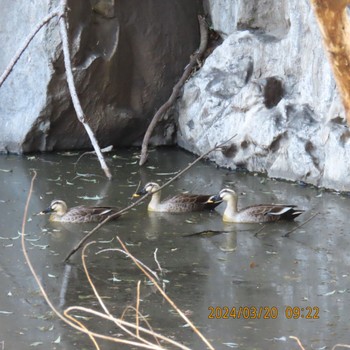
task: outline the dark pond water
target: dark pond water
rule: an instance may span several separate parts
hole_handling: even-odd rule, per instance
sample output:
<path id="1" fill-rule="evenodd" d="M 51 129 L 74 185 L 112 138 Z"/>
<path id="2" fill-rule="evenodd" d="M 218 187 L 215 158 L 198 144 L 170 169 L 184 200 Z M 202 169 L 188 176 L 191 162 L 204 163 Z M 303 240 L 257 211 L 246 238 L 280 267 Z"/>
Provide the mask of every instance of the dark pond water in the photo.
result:
<path id="1" fill-rule="evenodd" d="M 145 202 L 115 222 L 106 224 L 90 239 L 96 241 L 86 252 L 86 260 L 93 282 L 111 313 L 118 317 L 128 305 L 135 305 L 137 280 L 141 280 L 141 310 L 151 324 L 154 330 L 194 349 L 205 349 L 204 345 L 154 289 L 148 285 L 147 280 L 129 260 L 111 249 L 120 248 L 116 236 L 126 242 L 131 252 L 152 269 L 158 270 L 153 254 L 157 247 L 157 259 L 165 274 L 167 293 L 205 335 L 216 349 L 298 349 L 297 344 L 289 336 L 297 336 L 308 349 L 329 349 L 336 343 L 350 343 L 349 328 L 350 264 L 348 219 L 350 198 L 344 195 L 217 168 L 212 163 L 200 162 L 164 191 L 163 196 L 187 190 L 194 193 L 215 193 L 225 186 L 234 187 L 240 194 L 240 206 L 268 202 L 295 204 L 307 211 L 294 223 L 280 223 L 265 225 L 223 224 L 221 217 L 223 207 L 212 213 L 194 213 L 171 215 L 147 214 Z M 7 156 L 0 157 L 0 251 L 0 349 L 94 349 L 88 337 L 72 329 L 57 318 L 43 299 L 24 259 L 21 248 L 19 234 L 24 207 L 31 179 L 31 169 L 36 169 L 38 174 L 29 210 L 26 244 L 30 258 L 53 304 L 61 311 L 70 306 L 83 306 L 102 311 L 87 280 L 82 267 L 80 251 L 71 258 L 69 264 L 64 264 L 63 260 L 72 248 L 94 225 L 64 225 L 49 223 L 47 217 L 33 215 L 46 207 L 52 199 L 63 199 L 71 206 L 81 204 L 127 206 L 139 182 L 156 181 L 163 183 L 196 158 L 179 150 L 166 148 L 151 152 L 149 161 L 143 169 L 138 166 L 138 150 L 122 150 L 107 158 L 114 177 L 110 182 L 103 177 L 96 160 L 91 156 L 83 157 L 76 169 L 74 164 L 79 154 L 38 155 L 21 157 Z M 92 330 L 123 339 L 120 331 L 111 323 L 76 310 L 74 314 Z M 316 212 L 321 213 L 286 238 L 281 236 L 312 216 Z M 115 349 L 117 345 L 104 341 L 98 341 L 102 349 Z M 131 346 L 117 347 L 125 350 Z"/>

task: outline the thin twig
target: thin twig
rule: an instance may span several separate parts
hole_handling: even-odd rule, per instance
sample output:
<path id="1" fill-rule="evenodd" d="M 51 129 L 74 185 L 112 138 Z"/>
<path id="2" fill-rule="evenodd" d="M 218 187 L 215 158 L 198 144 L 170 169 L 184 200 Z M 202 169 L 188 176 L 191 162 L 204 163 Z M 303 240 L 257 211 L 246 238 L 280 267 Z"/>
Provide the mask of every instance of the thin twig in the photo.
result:
<path id="1" fill-rule="evenodd" d="M 95 154 L 96 156 L 96 152 L 94 151 L 89 151 L 82 153 L 74 164 L 74 169 L 75 173 L 77 173 L 76 169 L 79 162 L 84 156 L 90 154 Z M 101 148 L 101 152 L 104 153 L 112 151 L 113 147 L 113 145 L 111 145 L 106 147 L 102 149 Z"/>
<path id="2" fill-rule="evenodd" d="M 333 346 L 332 349 L 333 350 L 334 350 L 338 347 L 350 348 L 350 345 L 344 344 L 337 344 Z"/>
<path id="3" fill-rule="evenodd" d="M 67 315 L 64 315 L 73 322 L 75 323 L 83 329 L 87 330 L 86 331 L 86 332 L 93 343 L 96 349 L 99 350 L 100 350 L 100 348 L 96 340 L 92 334 L 90 334 L 90 332 L 86 326 L 80 321 L 78 320 L 74 317 L 68 314 Z"/>
<path id="4" fill-rule="evenodd" d="M 85 252 L 88 246 L 92 244 L 93 244 L 97 243 L 93 241 L 94 242 L 90 242 L 83 247 L 81 256 L 82 258 L 82 262 L 85 274 L 92 289 L 94 293 L 94 294 L 106 315 L 110 316 L 114 323 L 126 333 L 133 338 L 134 334 L 132 332 L 125 327 L 123 325 L 119 320 L 113 317 L 110 313 L 108 309 L 105 305 L 96 288 L 91 279 L 88 269 L 87 269 L 85 257 L 86 257 Z M 153 344 L 140 336 L 136 338 L 138 338 L 141 342 L 149 345 Z"/>
<path id="5" fill-rule="evenodd" d="M 60 15 L 60 12 L 56 11 L 53 11 L 43 18 L 35 27 L 30 33 L 15 54 L 0 78 L 0 87 L 1 87 L 11 72 L 13 68 L 23 53 L 37 33 L 39 32 L 41 28 L 53 18 Z"/>
<path id="6" fill-rule="evenodd" d="M 208 31 L 207 24 L 204 17 L 198 16 L 200 31 L 200 42 L 199 49 L 191 56 L 189 64 L 186 67 L 180 79 L 174 87 L 172 93 L 169 98 L 157 111 L 148 127 L 143 139 L 142 146 L 141 154 L 139 164 L 141 166 L 146 162 L 148 155 L 148 144 L 153 131 L 156 125 L 160 119 L 168 110 L 172 106 L 176 99 L 178 95 L 180 90 L 190 75 L 194 67 L 198 62 L 201 58 L 204 53 L 207 46 L 208 38 Z"/>
<path id="7" fill-rule="evenodd" d="M 317 212 L 315 213 L 309 218 L 305 221 L 296 227 L 289 231 L 281 237 L 289 237 L 291 233 L 292 233 L 300 228 L 306 224 L 310 221 L 316 216 L 321 213 Z"/>
<path id="8" fill-rule="evenodd" d="M 301 349 L 304 350 L 305 350 L 305 349 L 301 343 L 301 342 L 298 337 L 294 336 L 289 336 L 289 338 L 296 340 L 296 341 Z"/>
<path id="9" fill-rule="evenodd" d="M 62 45 L 64 56 L 64 61 L 66 72 L 67 81 L 70 93 L 75 111 L 77 115 L 78 120 L 82 123 L 90 139 L 92 145 L 100 162 L 102 168 L 105 173 L 106 177 L 110 180 L 112 177 L 111 173 L 105 161 L 97 140 L 91 128 L 87 122 L 86 117 L 82 109 L 77 93 L 74 81 L 71 64 L 69 45 L 67 29 L 65 14 L 66 12 L 67 0 L 60 0 L 61 14 L 59 22 L 60 32 L 62 41 Z"/>
<path id="10" fill-rule="evenodd" d="M 137 266 L 150 280 L 155 286 L 164 298 L 185 321 L 200 338 L 207 346 L 210 350 L 215 350 L 213 347 L 200 331 L 194 325 L 187 317 L 176 305 L 170 298 L 163 290 L 159 285 L 155 279 L 139 264 L 136 258 L 129 252 L 127 248 L 118 236 L 117 238 L 122 247 L 129 255 L 133 261 Z"/>
<path id="11" fill-rule="evenodd" d="M 90 333 L 96 337 L 103 339 L 109 340 L 118 343 L 123 343 L 149 349 L 157 349 L 164 350 L 166 349 L 155 344 L 150 345 L 124 339 L 114 338 L 95 333 L 90 331 Z M 92 309 L 87 308 L 78 306 L 72 306 L 67 308 L 64 312 L 65 315 L 73 311 L 77 311 L 77 310 L 85 312 L 99 317 L 108 320 L 113 321 L 114 318 L 105 314 Z M 177 347 L 184 350 L 191 350 L 191 349 L 171 339 L 141 327 L 139 327 L 141 331 L 146 333 L 152 336 L 156 336 L 163 340 L 164 340 Z M 136 329 L 136 325 L 119 319 L 119 323 L 120 322 L 132 328 Z"/>
<path id="12" fill-rule="evenodd" d="M 150 324 L 144 315 L 142 315 L 139 311 L 138 316 L 138 317 L 142 319 L 143 322 L 145 322 L 150 331 L 154 333 L 152 334 L 151 334 L 157 343 L 158 346 L 161 347 L 161 345 L 157 337 L 156 338 L 156 334 L 153 330 Z M 124 310 L 120 318 L 120 320 L 124 320 L 123 319 L 128 310 L 131 309 L 131 310 L 136 312 L 136 308 L 131 305 L 128 305 Z"/>
<path id="13" fill-rule="evenodd" d="M 255 231 L 254 237 L 257 237 L 259 233 L 265 229 L 266 225 L 263 225 L 256 233 Z"/>
<path id="14" fill-rule="evenodd" d="M 161 275 L 163 272 L 163 271 L 157 258 L 157 254 L 158 248 L 156 248 L 153 255 L 154 255 L 154 259 L 157 265 L 158 269 Z"/>
<path id="15" fill-rule="evenodd" d="M 128 257 L 130 257 L 130 255 L 125 251 L 121 249 L 117 248 L 106 248 L 108 249 L 103 249 L 96 252 L 96 255 L 109 251 L 114 251 L 119 252 L 126 255 Z M 148 270 L 148 272 L 152 274 L 157 280 L 158 281 L 160 281 L 160 279 L 155 271 L 151 270 L 149 267 L 139 260 L 135 258 L 133 258 L 137 260 L 139 264 L 143 266 L 144 268 Z"/>
<path id="16" fill-rule="evenodd" d="M 130 205 L 117 212 L 112 215 L 108 216 L 105 220 L 100 223 L 93 229 L 84 236 L 67 255 L 63 262 L 67 262 L 74 253 L 81 248 L 81 247 L 86 241 L 88 239 L 100 228 L 106 223 L 111 220 L 115 217 L 124 214 L 132 208 L 136 206 L 152 194 L 148 192 L 146 195 L 140 198 Z M 212 152 L 220 148 L 236 136 L 235 134 L 234 136 L 214 147 L 199 157 L 176 175 L 158 189 L 160 191 L 178 178 L 192 167 L 198 162 L 207 156 Z"/>
<path id="17" fill-rule="evenodd" d="M 136 305 L 135 309 L 136 309 L 135 315 L 136 329 L 136 336 L 139 337 L 139 313 L 140 295 L 140 288 L 141 282 L 140 279 L 137 283 L 137 288 L 136 301 Z"/>

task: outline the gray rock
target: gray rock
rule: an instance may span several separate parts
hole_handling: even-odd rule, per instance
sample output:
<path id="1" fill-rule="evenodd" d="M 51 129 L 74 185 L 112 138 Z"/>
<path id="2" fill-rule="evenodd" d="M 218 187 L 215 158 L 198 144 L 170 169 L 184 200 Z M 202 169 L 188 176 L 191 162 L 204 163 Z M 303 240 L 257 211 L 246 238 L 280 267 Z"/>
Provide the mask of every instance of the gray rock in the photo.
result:
<path id="1" fill-rule="evenodd" d="M 236 135 L 224 148 L 211 154 L 211 159 L 221 166 L 233 169 L 240 168 L 261 172 L 273 177 L 301 181 L 317 185 L 346 191 L 350 190 L 349 167 L 349 142 L 350 134 L 345 126 L 345 115 L 322 44 L 320 33 L 309 2 L 296 0 L 276 1 L 272 0 L 243 2 L 212 1 L 208 0 L 207 7 L 211 12 L 214 27 L 225 37 L 224 42 L 208 58 L 201 69 L 185 84 L 183 96 L 177 103 L 178 121 L 178 142 L 181 147 L 198 154 L 202 154 L 218 144 Z M 224 11 L 226 16 L 217 18 Z"/>
<path id="2" fill-rule="evenodd" d="M 166 101 L 174 85 L 199 43 L 199 32 L 197 16 L 201 9 L 201 1 L 129 0 L 125 1 L 105 0 L 69 0 L 69 32 L 75 81 L 84 112 L 102 147 L 111 144 L 117 146 L 139 143 L 157 108 Z M 90 142 L 82 126 L 77 119 L 68 92 L 57 24 L 55 19 L 38 34 L 0 90 L 0 151 L 23 152 L 91 148 Z M 7 49 L 0 57 L 0 72 L 4 70 L 19 45 L 34 26 L 57 5 L 58 1 L 14 0 L 6 4 L 6 11 L 0 12 L 0 46 Z M 174 129 L 167 120 L 167 128 L 158 127 L 152 140 L 159 144 L 174 143 Z"/>

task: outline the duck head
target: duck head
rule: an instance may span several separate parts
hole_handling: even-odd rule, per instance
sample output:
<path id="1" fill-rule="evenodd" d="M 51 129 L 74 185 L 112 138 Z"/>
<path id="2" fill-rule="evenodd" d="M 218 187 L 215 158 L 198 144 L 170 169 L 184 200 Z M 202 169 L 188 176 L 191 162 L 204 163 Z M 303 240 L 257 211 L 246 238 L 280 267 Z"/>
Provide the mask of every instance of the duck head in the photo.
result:
<path id="1" fill-rule="evenodd" d="M 233 199 L 237 199 L 237 194 L 234 190 L 226 188 L 224 189 L 223 189 L 216 195 L 211 196 L 208 200 L 207 202 L 210 203 L 215 203 L 221 201 L 228 201 Z"/>
<path id="2" fill-rule="evenodd" d="M 67 207 L 66 203 L 62 200 L 53 200 L 48 208 L 42 211 L 41 213 L 44 214 L 51 213 L 55 213 L 60 216 L 63 216 L 67 211 Z"/>
<path id="3" fill-rule="evenodd" d="M 140 190 L 133 194 L 133 198 L 137 198 L 141 196 L 145 195 L 149 193 L 153 193 L 158 191 L 160 187 L 160 185 L 156 183 L 152 182 L 149 182 Z"/>

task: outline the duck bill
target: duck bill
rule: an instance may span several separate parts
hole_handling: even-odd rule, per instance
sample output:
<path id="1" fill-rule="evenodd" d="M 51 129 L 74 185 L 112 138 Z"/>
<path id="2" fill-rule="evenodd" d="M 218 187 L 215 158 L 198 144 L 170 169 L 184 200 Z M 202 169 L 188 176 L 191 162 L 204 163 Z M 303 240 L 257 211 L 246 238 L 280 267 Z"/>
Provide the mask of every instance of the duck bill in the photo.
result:
<path id="1" fill-rule="evenodd" d="M 148 193 L 143 189 L 137 192 L 132 195 L 132 198 L 138 198 Z"/>
<path id="2" fill-rule="evenodd" d="M 219 194 L 218 195 L 214 195 L 210 197 L 207 201 L 207 203 L 214 203 L 221 202 L 222 200 Z"/>
<path id="3" fill-rule="evenodd" d="M 49 207 L 47 208 L 39 213 L 39 214 L 43 215 L 44 214 L 52 213 L 53 211 L 51 207 Z"/>

